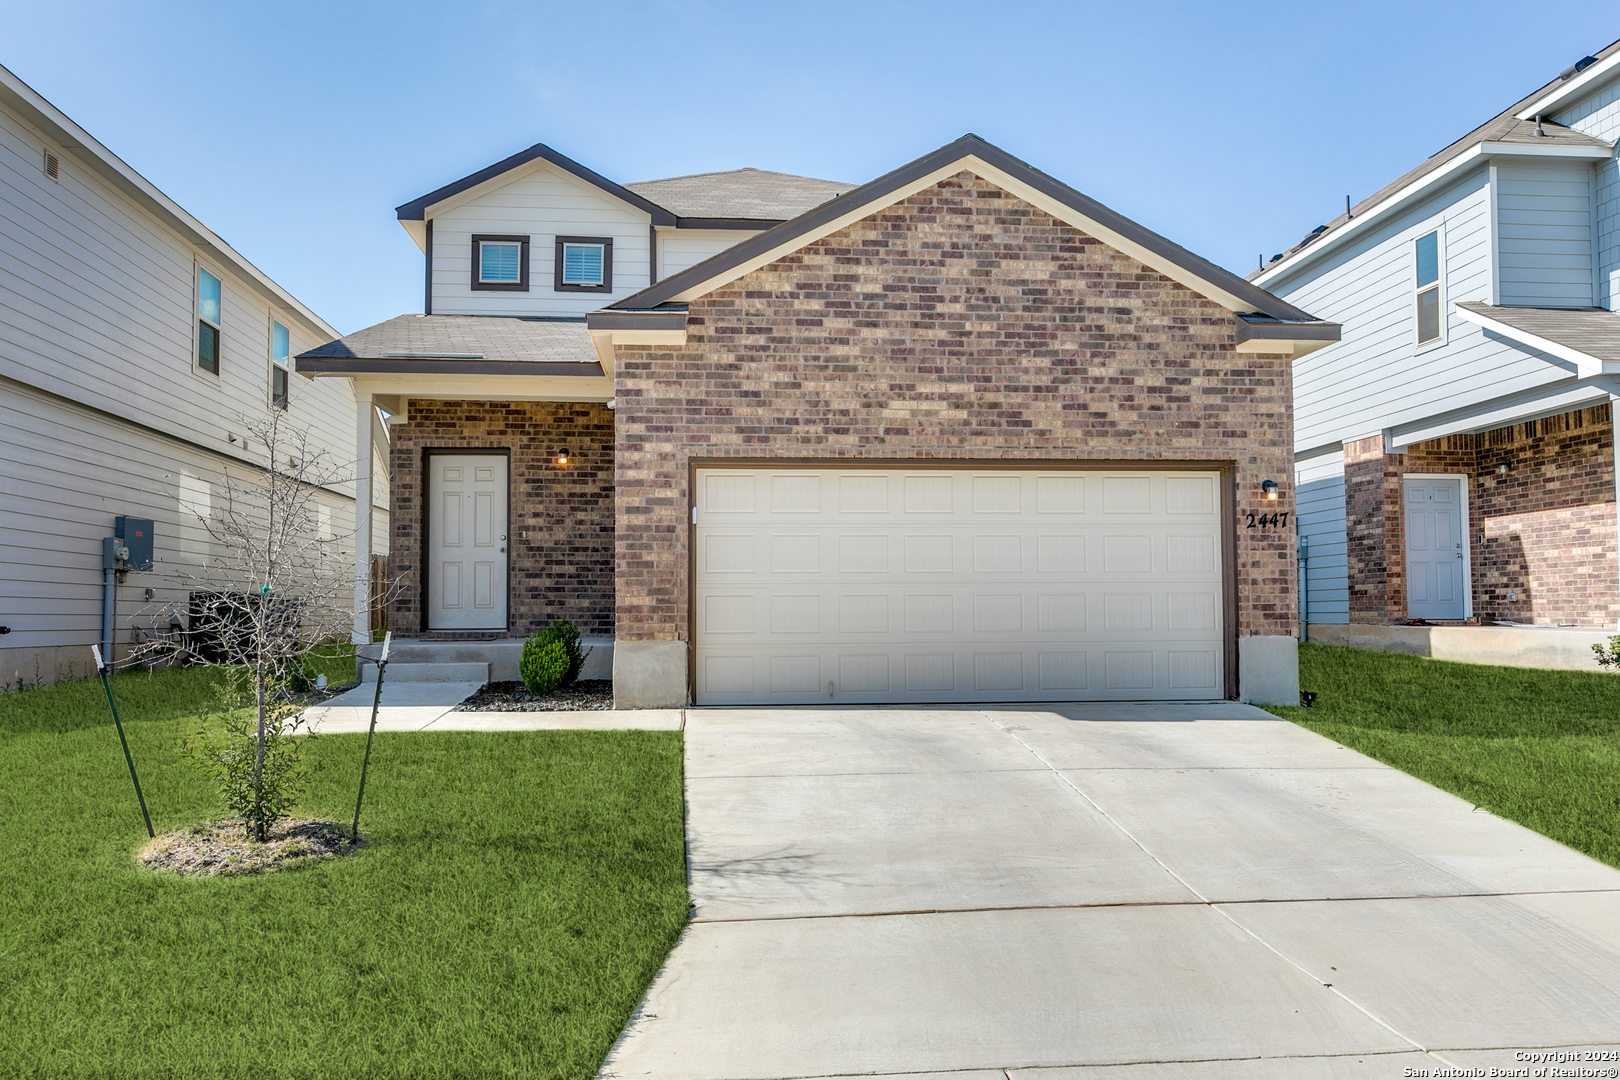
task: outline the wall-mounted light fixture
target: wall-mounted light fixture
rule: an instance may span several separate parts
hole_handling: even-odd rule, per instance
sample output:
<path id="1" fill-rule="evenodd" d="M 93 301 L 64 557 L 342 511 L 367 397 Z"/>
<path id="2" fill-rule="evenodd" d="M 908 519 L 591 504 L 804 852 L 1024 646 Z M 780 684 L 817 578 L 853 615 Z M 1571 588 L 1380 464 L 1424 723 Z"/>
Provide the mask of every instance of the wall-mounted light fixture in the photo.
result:
<path id="1" fill-rule="evenodd" d="M 1278 486 L 1275 481 L 1268 479 L 1262 482 L 1261 487 L 1263 493 L 1263 497 L 1268 500 L 1276 500 L 1278 497 Z"/>
<path id="2" fill-rule="evenodd" d="M 566 446 L 559 449 L 556 456 L 556 463 L 560 466 L 568 466 L 572 455 L 570 449 Z"/>
<path id="3" fill-rule="evenodd" d="M 1498 474 L 1503 475 L 1507 474 L 1509 471 L 1509 463 L 1503 462 L 1498 465 L 1497 470 Z"/>

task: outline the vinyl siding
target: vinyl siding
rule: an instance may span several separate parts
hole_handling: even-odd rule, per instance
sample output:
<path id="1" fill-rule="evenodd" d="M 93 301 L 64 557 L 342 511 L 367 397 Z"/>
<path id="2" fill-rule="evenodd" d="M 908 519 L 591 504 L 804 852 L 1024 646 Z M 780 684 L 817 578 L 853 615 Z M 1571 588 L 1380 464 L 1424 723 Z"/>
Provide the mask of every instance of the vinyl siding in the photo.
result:
<path id="1" fill-rule="evenodd" d="M 1311 623 L 1345 623 L 1349 621 L 1348 602 L 1347 533 L 1343 451 L 1339 450 L 1327 455 L 1314 456 L 1296 467 L 1296 507 L 1299 535 L 1308 545 L 1306 580 L 1307 620 Z"/>
<path id="2" fill-rule="evenodd" d="M 1504 163 L 1496 169 L 1500 292 L 1498 302 L 1506 306 L 1583 307 L 1593 306 L 1592 216 L 1593 170 L 1588 163 Z"/>
<path id="3" fill-rule="evenodd" d="M 1303 449 L 1347 441 L 1475 402 L 1530 389 L 1573 374 L 1573 366 L 1486 336 L 1480 327 L 1455 315 L 1454 302 L 1491 299 L 1491 247 L 1489 171 L 1483 166 L 1408 209 L 1338 253 L 1267 285 L 1274 293 L 1318 316 L 1344 324 L 1342 341 L 1294 362 L 1296 447 Z M 1440 342 L 1417 348 L 1415 338 L 1413 240 L 1434 228 L 1441 230 L 1443 336 Z"/>
<path id="4" fill-rule="evenodd" d="M 662 280 L 705 260 L 750 237 L 758 235 L 756 231 L 736 230 L 660 230 L 658 238 L 659 248 L 659 276 Z"/>
<path id="5" fill-rule="evenodd" d="M 196 566 L 215 552 L 192 506 L 220 506 L 226 467 L 240 475 L 245 469 L 216 455 L 10 381 L 0 381 L 0 509 L 8 526 L 0 532 L 0 610 L 13 632 L 0 641 L 0 683 L 33 679 L 35 655 L 43 657 L 41 676 L 55 677 L 58 650 L 84 650 L 99 637 L 102 599 L 101 541 L 112 532 L 114 517 L 125 514 L 153 519 L 157 566 L 151 573 L 129 573 L 118 590 L 118 641 L 128 643 L 131 630 L 168 622 L 165 605 L 183 602 L 187 588 L 174 571 Z M 316 498 L 331 513 L 335 531 L 341 536 L 352 528 L 352 499 L 324 491 Z M 387 509 L 375 507 L 372 526 L 381 551 L 386 551 Z M 143 598 L 148 586 L 156 593 L 152 602 Z"/>
<path id="6" fill-rule="evenodd" d="M 192 245 L 134 204 L 58 146 L 60 181 L 47 179 L 41 165 L 46 142 L 12 113 L 0 109 L 0 375 L 228 452 L 227 431 L 241 428 L 233 417 L 264 414 L 270 393 L 270 323 L 273 318 L 289 328 L 294 353 L 324 343 L 320 328 L 273 306 L 224 263 L 204 259 L 201 263 L 222 280 L 221 375 L 208 375 L 194 368 L 195 282 L 199 258 Z M 318 441 L 340 457 L 352 456 L 353 396 L 347 380 L 293 380 L 291 417 L 312 429 Z"/>
<path id="7" fill-rule="evenodd" d="M 649 216 L 547 162 L 538 161 L 499 181 L 493 181 L 427 211 L 433 225 L 433 314 L 582 316 L 649 286 Z M 558 293 L 553 288 L 555 239 L 559 235 L 612 237 L 612 293 Z M 529 291 L 478 291 L 471 288 L 473 234 L 509 234 L 530 236 Z"/>
<path id="8" fill-rule="evenodd" d="M 1620 163 L 1612 159 L 1600 163 L 1595 171 L 1595 231 L 1597 250 L 1597 305 L 1613 310 L 1616 292 L 1620 290 Z M 1552 118 L 1556 121 L 1593 137 L 1613 143 L 1620 139 L 1620 80 L 1615 80 Z"/>

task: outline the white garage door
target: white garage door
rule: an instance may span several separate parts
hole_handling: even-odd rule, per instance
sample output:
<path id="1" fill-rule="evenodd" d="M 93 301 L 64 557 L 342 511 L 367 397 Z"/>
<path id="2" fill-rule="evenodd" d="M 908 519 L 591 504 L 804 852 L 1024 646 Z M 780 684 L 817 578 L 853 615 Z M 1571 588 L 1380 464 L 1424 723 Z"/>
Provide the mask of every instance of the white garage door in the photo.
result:
<path id="1" fill-rule="evenodd" d="M 694 580 L 696 699 L 700 704 L 1209 699 L 1224 696 L 1221 506 L 1217 472 L 900 469 L 713 468 L 697 470 Z"/>

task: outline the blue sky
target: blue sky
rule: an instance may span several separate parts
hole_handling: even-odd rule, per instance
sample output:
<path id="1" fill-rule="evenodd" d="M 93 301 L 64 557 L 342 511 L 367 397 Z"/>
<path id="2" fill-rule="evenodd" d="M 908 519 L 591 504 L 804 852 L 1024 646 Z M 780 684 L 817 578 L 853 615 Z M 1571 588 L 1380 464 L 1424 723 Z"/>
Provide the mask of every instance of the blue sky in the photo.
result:
<path id="1" fill-rule="evenodd" d="M 0 60 L 344 333 L 420 307 L 420 255 L 393 218 L 392 207 L 539 141 L 620 182 L 751 166 L 861 183 L 970 130 L 1209 259 L 1241 273 L 1365 195 L 1620 34 L 1620 20 L 1587 3 L 1193 3 L 846 2 L 518 3 L 130 3 L 0 0 Z"/>

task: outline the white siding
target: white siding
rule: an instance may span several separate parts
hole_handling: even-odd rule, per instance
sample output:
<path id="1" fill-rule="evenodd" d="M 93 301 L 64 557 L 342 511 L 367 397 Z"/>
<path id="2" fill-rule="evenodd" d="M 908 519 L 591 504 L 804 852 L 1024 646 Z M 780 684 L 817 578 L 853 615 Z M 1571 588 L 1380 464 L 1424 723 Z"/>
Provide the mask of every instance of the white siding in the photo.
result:
<path id="1" fill-rule="evenodd" d="M 226 439 L 269 411 L 272 318 L 288 328 L 293 354 L 325 342 L 327 329 L 268 297 L 239 263 L 201 253 L 193 243 L 8 110 L 0 109 L 0 515 L 0 621 L 13 629 L 0 643 L 0 684 L 42 677 L 48 681 L 69 664 L 81 675 L 101 625 L 101 542 L 120 513 L 155 519 L 159 552 L 166 560 L 203 558 L 208 550 L 200 533 L 178 508 L 182 481 L 196 491 L 216 487 L 228 462 L 257 463 L 263 457 Z M 289 417 L 340 463 L 353 459 L 353 385 L 347 380 L 307 380 L 291 379 Z M 195 291 L 199 259 L 222 283 L 220 376 L 199 372 L 194 365 Z M 143 590 L 156 589 L 155 605 L 173 597 L 157 572 L 129 575 L 119 600 L 121 639 L 153 614 Z M 353 521 L 349 489 L 322 495 L 336 522 Z M 60 159 L 60 179 L 53 182 L 41 168 L 47 147 Z M 375 513 L 378 541 L 386 541 L 386 509 Z M 385 484 L 375 493 L 386 504 Z"/>
<path id="2" fill-rule="evenodd" d="M 1307 618 L 1309 623 L 1345 623 L 1349 621 L 1348 596 L 1346 500 L 1343 452 L 1339 450 L 1329 454 L 1316 456 L 1299 463 L 1296 470 L 1296 507 L 1299 535 L 1308 545 L 1306 588 Z"/>
<path id="3" fill-rule="evenodd" d="M 58 147 L 61 180 L 52 182 L 40 167 L 46 142 L 12 113 L 0 109 L 0 375 L 229 452 L 226 431 L 239 430 L 238 416 L 265 413 L 269 398 L 271 318 L 290 328 L 294 353 L 324 343 L 320 329 L 277 309 L 220 259 L 201 262 L 222 280 L 221 375 L 207 375 L 193 366 L 197 250 Z M 291 415 L 341 458 L 352 457 L 353 397 L 348 381 L 293 379 Z"/>
<path id="4" fill-rule="evenodd" d="M 498 181 L 493 181 L 427 211 L 433 230 L 433 314 L 582 316 L 649 286 L 650 216 L 547 162 L 536 161 Z M 612 237 L 612 293 L 562 293 L 553 287 L 555 240 L 558 235 Z M 473 234 L 529 235 L 530 239 L 530 275 L 528 291 L 476 291 L 471 288 Z"/>
<path id="5" fill-rule="evenodd" d="M 683 229 L 679 230 L 660 230 L 658 238 L 659 248 L 659 276 L 662 280 L 705 260 L 750 237 L 758 235 L 756 231 L 736 230 L 706 230 Z"/>
<path id="6" fill-rule="evenodd" d="M 1620 291 L 1620 164 L 1613 159 L 1598 164 L 1595 175 L 1595 184 L 1598 305 L 1613 310 L 1616 291 Z M 1620 138 L 1620 80 L 1611 82 L 1554 117 L 1556 121 L 1586 134 L 1612 143 Z"/>
<path id="7" fill-rule="evenodd" d="M 1454 302 L 1490 300 L 1491 268 L 1488 170 L 1483 167 L 1395 217 L 1344 250 L 1268 285 L 1271 291 L 1313 314 L 1344 324 L 1343 341 L 1294 362 L 1296 447 L 1304 449 L 1361 438 L 1396 425 L 1572 376 L 1573 366 L 1486 336 L 1480 327 L 1456 316 Z M 1443 339 L 1420 350 L 1415 344 L 1413 239 L 1435 228 L 1441 229 Z"/>
<path id="8" fill-rule="evenodd" d="M 1496 170 L 1500 290 L 1499 303 L 1510 306 L 1588 307 L 1593 305 L 1592 219 L 1593 169 L 1588 163 L 1550 162 L 1501 164 Z"/>
<path id="9" fill-rule="evenodd" d="M 89 658 L 88 645 L 99 638 L 102 600 L 101 544 L 120 514 L 153 519 L 158 566 L 150 573 L 130 573 L 118 590 L 117 641 L 128 644 L 132 630 L 167 624 L 165 605 L 183 602 L 187 587 L 172 573 L 177 567 L 197 565 L 211 553 L 209 540 L 192 507 L 218 507 L 227 462 L 221 457 L 9 381 L 0 381 L 0 508 L 7 527 L 0 529 L 0 611 L 13 632 L 0 641 L 0 682 L 32 681 L 37 657 L 41 676 L 48 681 L 70 662 L 81 675 Z M 323 492 L 317 499 L 328 510 L 339 537 L 352 529 L 352 500 Z M 387 540 L 387 511 L 379 508 L 373 514 L 374 536 Z M 154 589 L 154 601 L 143 599 L 147 587 Z"/>

